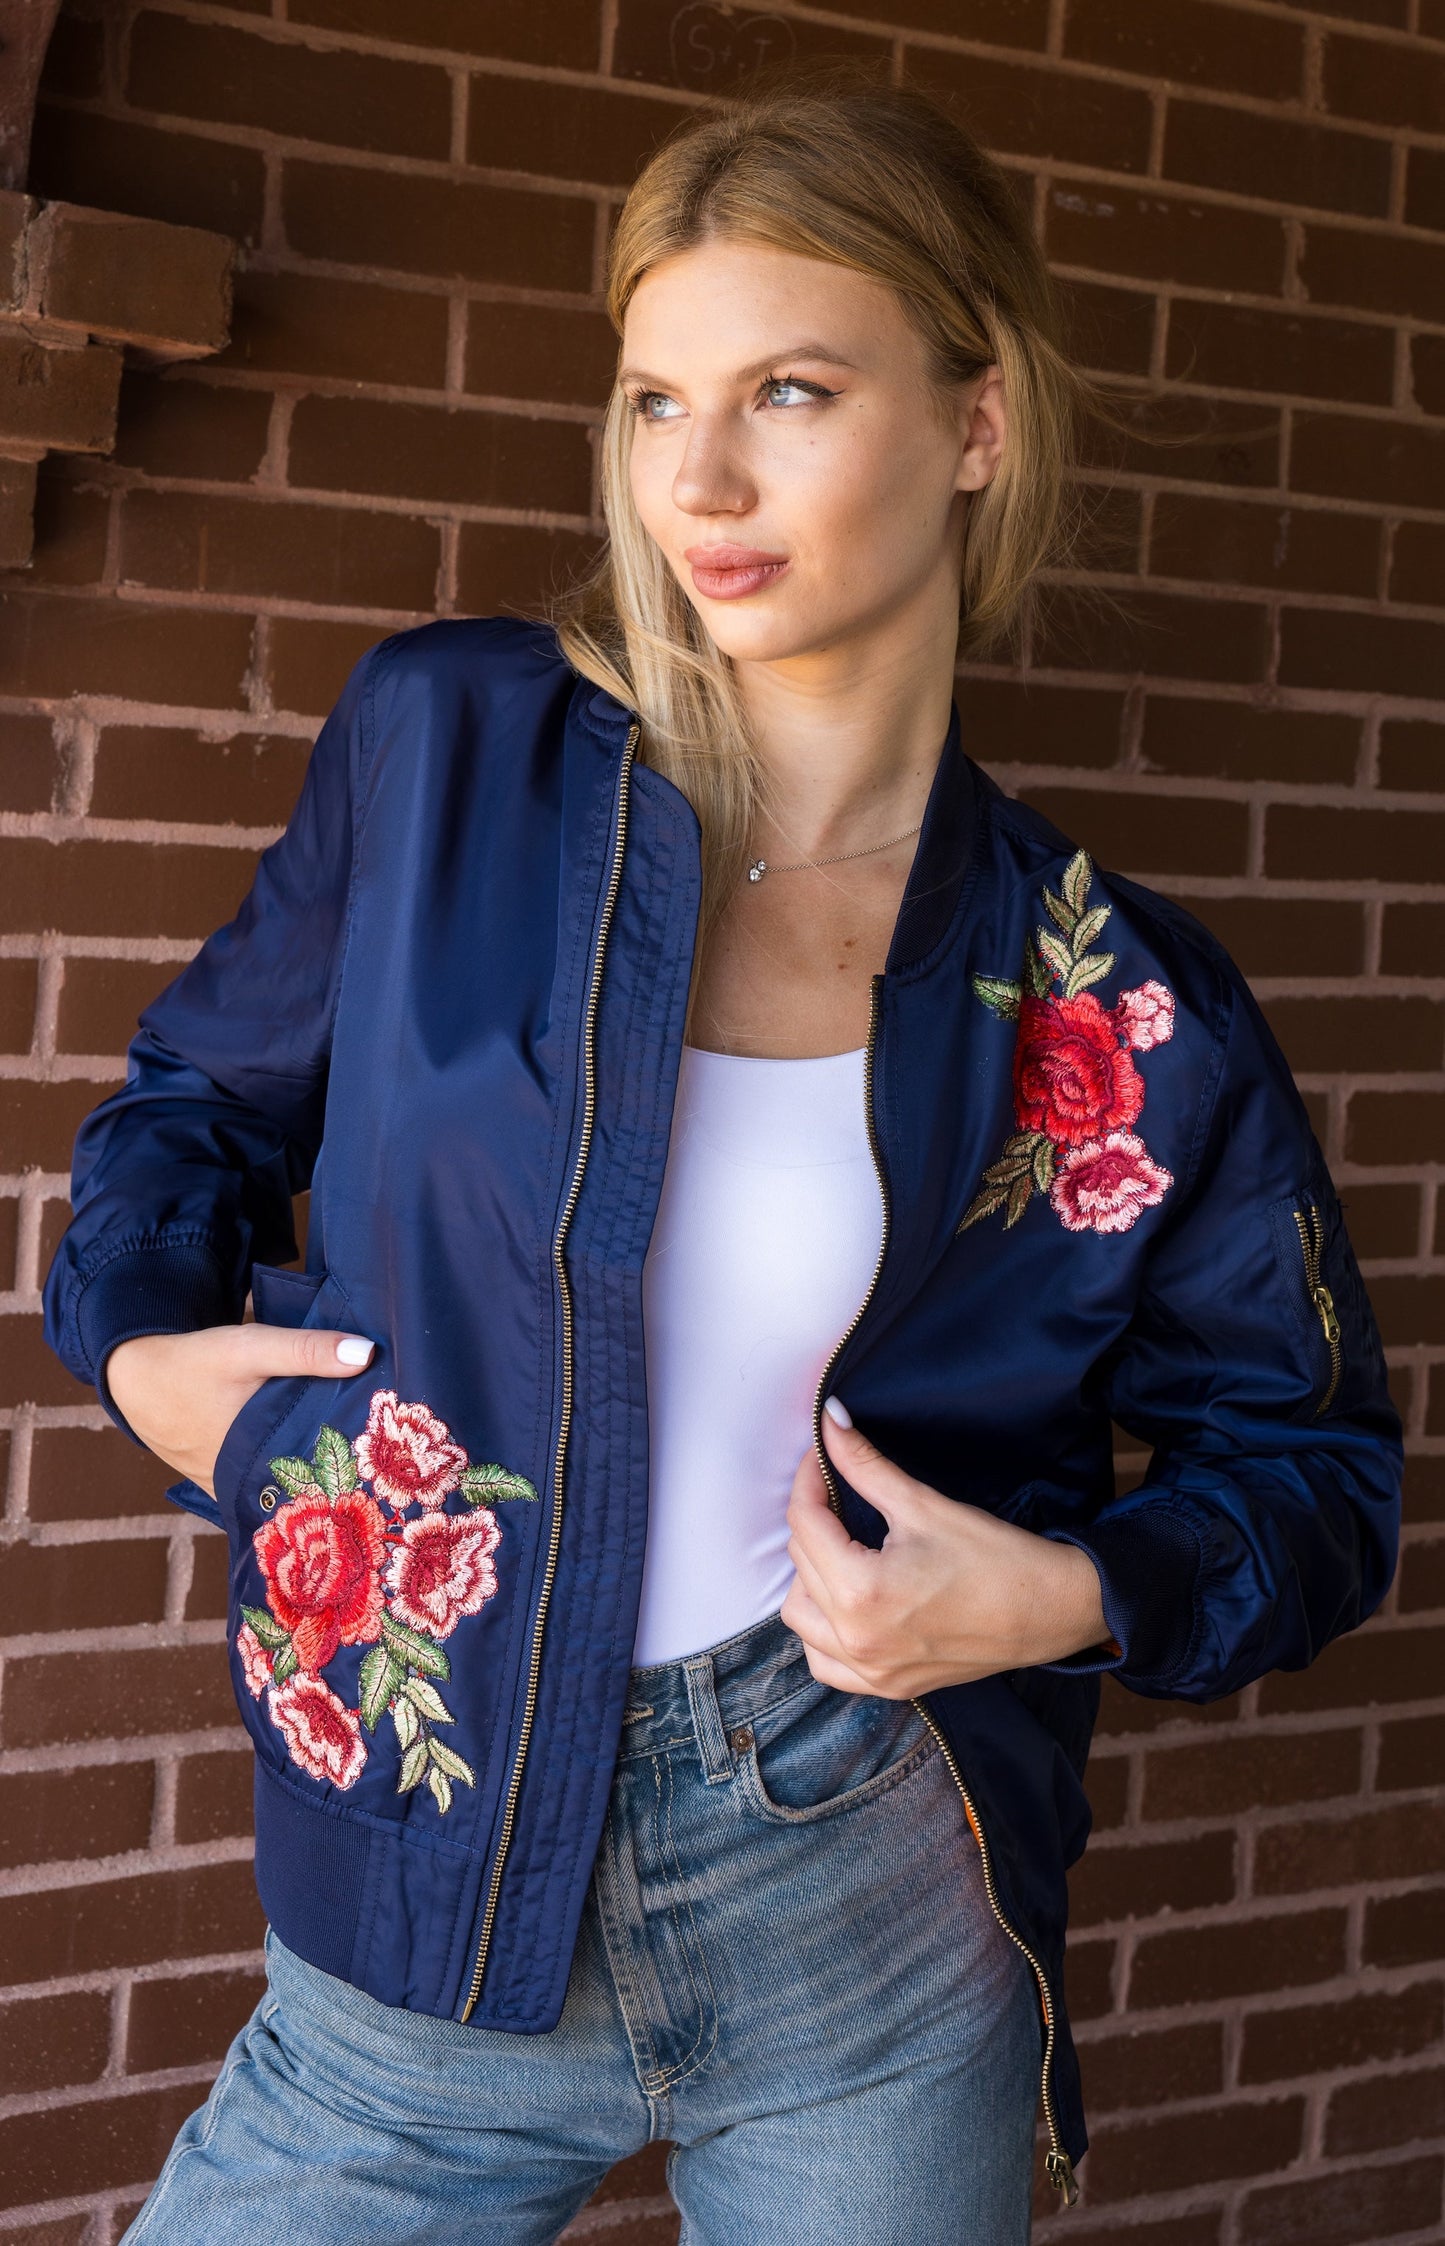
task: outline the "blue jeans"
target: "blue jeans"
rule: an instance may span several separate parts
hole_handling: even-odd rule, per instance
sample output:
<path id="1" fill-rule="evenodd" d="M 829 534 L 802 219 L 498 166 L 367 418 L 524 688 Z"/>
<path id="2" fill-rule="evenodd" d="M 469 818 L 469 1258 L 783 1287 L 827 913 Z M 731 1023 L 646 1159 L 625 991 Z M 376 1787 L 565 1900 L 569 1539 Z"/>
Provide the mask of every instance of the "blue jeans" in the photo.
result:
<path id="1" fill-rule="evenodd" d="M 547 2034 L 508 2033 L 384 2006 L 266 1937 L 267 1991 L 232 2045 L 206 2105 L 186 2122 L 122 2246 L 231 2246 L 285 2238 L 301 2246 L 549 2246 L 616 2162 L 656 2139 L 673 2140 L 666 2171 L 691 2246 L 1026 2246 L 1042 2027 L 1034 1973 L 992 1914 L 961 1797 L 936 1739 L 909 1702 L 843 1693 L 812 1678 L 800 1639 L 776 1615 L 690 1657 L 633 1669 L 618 1763 L 559 2025 Z"/>

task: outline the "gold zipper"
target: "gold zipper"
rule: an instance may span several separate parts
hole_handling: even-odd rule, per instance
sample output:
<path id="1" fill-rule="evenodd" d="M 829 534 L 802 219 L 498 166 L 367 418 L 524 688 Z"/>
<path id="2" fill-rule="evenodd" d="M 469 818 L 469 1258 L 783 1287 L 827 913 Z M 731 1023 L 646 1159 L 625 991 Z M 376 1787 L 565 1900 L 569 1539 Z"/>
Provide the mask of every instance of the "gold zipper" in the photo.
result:
<path id="1" fill-rule="evenodd" d="M 553 1505 L 549 1552 L 533 1630 L 528 1687 L 516 1758 L 510 1779 L 499 1844 L 480 1935 L 467 2004 L 459 2019 L 467 2021 L 479 1998 L 497 1905 L 501 1878 L 513 1828 L 520 1783 L 536 1705 L 544 1623 L 559 1553 L 566 1449 L 571 1420 L 573 1389 L 573 1327 L 571 1295 L 563 1251 L 566 1233 L 579 1198 L 593 1126 L 595 1101 L 594 1032 L 605 950 L 620 881 L 626 831 L 630 774 L 640 727 L 634 721 L 627 737 L 619 774 L 617 827 L 609 880 L 602 911 L 584 1021 L 584 1102 L 581 1134 L 571 1183 L 551 1250 L 562 1306 L 562 1409 L 553 1472 Z"/>
<path id="2" fill-rule="evenodd" d="M 1050 2182 L 1062 2195 L 1064 2205 L 1073 2205 L 1079 2194 L 1072 2162 L 1060 2142 L 1049 2080 L 1056 2037 L 1054 2010 L 1047 1977 L 1039 1961 L 1005 1915 L 999 1902 L 990 1851 L 982 1825 L 950 1744 L 932 1714 L 919 1697 L 911 1702 L 938 1742 L 962 1798 L 968 1822 L 979 1849 L 986 1893 L 997 1922 L 1026 1958 L 1037 1979 L 1046 2034 L 1041 2070 L 1041 2097 L 1050 2143 L 1044 2166 Z M 875 973 L 870 985 L 870 1014 L 865 1048 L 864 1093 L 868 1140 L 882 1203 L 882 1235 L 875 1267 L 862 1303 L 830 1354 L 816 1388 L 813 1414 L 814 1444 L 833 1511 L 841 1516 L 840 1499 L 834 1472 L 822 1439 L 822 1405 L 838 1357 L 868 1309 L 884 1264 L 891 1226 L 891 1202 L 877 1142 L 873 1103 L 876 1040 L 883 976 Z"/>
<path id="3" fill-rule="evenodd" d="M 1331 1375 L 1327 1390 L 1315 1409 L 1316 1417 L 1327 1409 L 1337 1389 L 1342 1369 L 1341 1331 L 1331 1291 L 1321 1280 L 1319 1267 L 1323 1244 L 1323 1217 L 1317 1205 L 1311 1204 L 1308 1227 L 1305 1212 L 1297 1207 L 1293 1212 L 1301 1241 L 1308 1289 L 1323 1329 L 1330 1355 Z"/>

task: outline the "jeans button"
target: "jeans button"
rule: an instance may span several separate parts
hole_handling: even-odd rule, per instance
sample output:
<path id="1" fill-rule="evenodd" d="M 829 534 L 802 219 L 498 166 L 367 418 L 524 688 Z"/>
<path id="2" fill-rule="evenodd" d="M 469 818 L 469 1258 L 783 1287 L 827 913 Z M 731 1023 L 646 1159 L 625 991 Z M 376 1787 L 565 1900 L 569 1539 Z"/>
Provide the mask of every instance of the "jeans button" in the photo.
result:
<path id="1" fill-rule="evenodd" d="M 753 1746 L 753 1733 L 750 1726 L 744 1725 L 735 1728 L 728 1734 L 729 1744 L 734 1753 L 742 1754 Z"/>

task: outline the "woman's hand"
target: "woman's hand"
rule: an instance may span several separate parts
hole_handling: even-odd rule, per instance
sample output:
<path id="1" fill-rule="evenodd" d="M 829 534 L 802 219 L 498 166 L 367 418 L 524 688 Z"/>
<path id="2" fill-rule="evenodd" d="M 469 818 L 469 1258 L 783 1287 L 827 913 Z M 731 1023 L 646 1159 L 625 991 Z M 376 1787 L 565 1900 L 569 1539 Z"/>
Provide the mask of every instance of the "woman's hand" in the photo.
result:
<path id="1" fill-rule="evenodd" d="M 113 1401 L 144 1445 L 215 1499 L 212 1475 L 226 1431 L 244 1405 L 270 1375 L 349 1376 L 370 1360 L 375 1344 L 366 1338 L 328 1330 L 297 1329 L 251 1321 L 178 1333 L 139 1336 L 117 1344 L 104 1358 L 104 1376 Z M 353 1353 L 348 1359 L 337 1354 L 342 1345 Z"/>
<path id="2" fill-rule="evenodd" d="M 858 1429 L 837 1423 L 825 1409 L 822 1425 L 828 1453 L 850 1484 L 886 1518 L 889 1531 L 880 1550 L 853 1541 L 831 1508 L 817 1454 L 810 1448 L 798 1465 L 789 1506 L 789 1551 L 797 1572 L 780 1609 L 782 1618 L 803 1640 L 813 1675 L 838 1689 L 900 1699 L 1018 1667 L 1054 1660 L 1109 1641 L 1096 1566 L 1084 1551 L 1002 1522 L 978 1507 L 950 1499 L 889 1463 Z"/>

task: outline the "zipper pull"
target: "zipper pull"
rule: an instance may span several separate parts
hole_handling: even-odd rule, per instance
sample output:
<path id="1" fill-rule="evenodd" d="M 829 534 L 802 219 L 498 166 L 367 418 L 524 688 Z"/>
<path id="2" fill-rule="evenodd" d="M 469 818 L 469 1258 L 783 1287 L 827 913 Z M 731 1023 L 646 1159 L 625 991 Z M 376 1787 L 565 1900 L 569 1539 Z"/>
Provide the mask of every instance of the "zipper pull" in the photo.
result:
<path id="1" fill-rule="evenodd" d="M 1323 1282 L 1317 1282 L 1311 1289 L 1312 1297 L 1328 1340 L 1332 1345 L 1338 1343 L 1342 1335 L 1330 1289 Z"/>
<path id="2" fill-rule="evenodd" d="M 1062 2203 L 1066 2206 L 1074 2204 L 1079 2195 L 1072 2162 L 1062 2149 L 1052 2149 L 1046 2155 L 1045 2168 L 1049 2181 L 1062 2195 Z"/>

